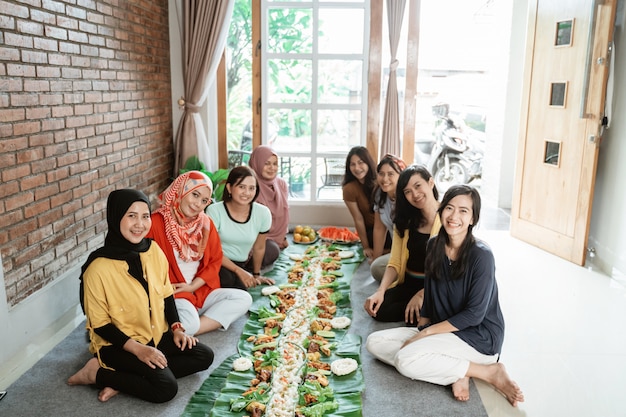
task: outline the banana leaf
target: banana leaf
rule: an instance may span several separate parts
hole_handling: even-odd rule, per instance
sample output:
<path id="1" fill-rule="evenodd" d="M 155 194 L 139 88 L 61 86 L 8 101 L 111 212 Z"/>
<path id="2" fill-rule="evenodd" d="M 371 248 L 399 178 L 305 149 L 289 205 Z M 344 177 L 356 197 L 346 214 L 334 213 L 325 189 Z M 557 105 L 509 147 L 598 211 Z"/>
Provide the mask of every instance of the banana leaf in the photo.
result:
<path id="1" fill-rule="evenodd" d="M 248 412 L 235 413 L 230 410 L 231 399 L 235 399 L 250 388 L 250 381 L 255 375 L 252 369 L 245 372 L 237 372 L 232 369 L 233 361 L 241 356 L 252 357 L 252 343 L 245 340 L 250 336 L 262 334 L 264 326 L 258 319 L 258 311 L 262 306 L 269 307 L 269 298 L 261 295 L 261 287 L 248 289 L 254 300 L 249 319 L 245 325 L 238 345 L 239 353 L 226 359 L 215 369 L 190 400 L 182 416 L 186 417 L 227 416 L 245 416 Z M 324 417 L 362 417 L 361 393 L 364 389 L 364 381 L 359 356 L 361 344 L 360 336 L 350 333 L 349 329 L 332 329 L 336 336 L 328 340 L 337 344 L 330 357 L 323 356 L 321 360 L 328 363 L 343 357 L 351 357 L 359 362 L 359 367 L 355 372 L 344 376 L 329 375 L 330 386 L 333 388 L 335 400 L 339 403 L 338 409 L 332 412 L 326 413 Z M 337 277 L 338 286 L 336 290 L 342 294 L 343 298 L 337 301 L 337 316 L 353 317 L 350 305 L 350 283 L 354 272 L 365 258 L 359 243 L 349 245 L 334 245 L 340 250 L 351 250 L 356 254 L 352 258 L 342 259 L 341 268 L 342 276 Z M 277 285 L 287 283 L 287 274 L 294 264 L 289 255 L 295 253 L 303 254 L 308 245 L 291 245 L 283 251 L 271 270 L 263 275 L 275 279 Z"/>

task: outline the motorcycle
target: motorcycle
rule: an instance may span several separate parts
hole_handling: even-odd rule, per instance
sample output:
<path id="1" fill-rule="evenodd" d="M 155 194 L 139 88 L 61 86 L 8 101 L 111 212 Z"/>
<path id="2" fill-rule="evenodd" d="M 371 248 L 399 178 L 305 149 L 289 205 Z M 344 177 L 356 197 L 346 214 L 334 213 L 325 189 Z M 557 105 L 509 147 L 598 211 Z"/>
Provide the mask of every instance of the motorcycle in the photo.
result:
<path id="1" fill-rule="evenodd" d="M 449 104 L 443 104 L 433 106 L 433 114 L 438 118 L 434 132 L 434 142 L 429 159 L 426 165 L 432 175 L 440 193 L 444 193 L 450 186 L 460 184 L 467 184 L 482 177 L 482 161 L 484 154 L 484 137 L 466 126 L 462 120 L 455 120 L 449 113 Z"/>

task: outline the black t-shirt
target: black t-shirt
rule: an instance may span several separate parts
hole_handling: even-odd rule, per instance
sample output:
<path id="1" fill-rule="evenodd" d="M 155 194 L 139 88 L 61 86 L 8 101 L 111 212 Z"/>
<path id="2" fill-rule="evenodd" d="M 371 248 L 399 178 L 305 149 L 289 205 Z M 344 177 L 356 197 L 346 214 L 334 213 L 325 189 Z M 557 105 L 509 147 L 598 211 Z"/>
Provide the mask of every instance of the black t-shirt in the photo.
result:
<path id="1" fill-rule="evenodd" d="M 409 235 L 407 244 L 407 248 L 409 252 L 409 256 L 407 260 L 406 269 L 408 274 L 407 278 L 412 274 L 423 274 L 425 267 L 426 248 L 429 237 L 429 234 L 420 233 L 419 231 L 415 230 L 408 231 Z"/>

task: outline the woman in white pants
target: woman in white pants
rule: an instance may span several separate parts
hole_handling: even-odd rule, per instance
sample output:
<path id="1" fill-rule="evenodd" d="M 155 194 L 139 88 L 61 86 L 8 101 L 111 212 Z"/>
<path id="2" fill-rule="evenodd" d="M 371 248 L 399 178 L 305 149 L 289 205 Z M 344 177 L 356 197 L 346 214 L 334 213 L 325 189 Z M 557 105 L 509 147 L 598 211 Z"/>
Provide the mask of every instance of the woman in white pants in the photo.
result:
<path id="1" fill-rule="evenodd" d="M 211 202 L 212 190 L 212 182 L 204 173 L 197 171 L 189 171 L 176 178 L 159 197 L 160 207 L 152 215 L 152 225 L 148 236 L 158 243 L 168 259 L 170 280 L 174 289 L 175 300 L 182 325 L 188 334 L 196 335 L 219 329 L 227 330 L 231 323 L 248 312 L 253 300 L 247 291 L 231 288 L 221 288 L 219 274 L 223 256 L 221 243 L 217 229 L 205 210 Z"/>
<path id="2" fill-rule="evenodd" d="M 373 333 L 368 337 L 366 347 L 378 359 L 395 367 L 402 374 L 410 378 L 442 385 L 451 385 L 455 399 L 462 401 L 469 401 L 469 377 L 475 377 L 493 385 L 514 406 L 524 400 L 523 392 L 510 377 L 502 364 L 498 362 L 504 336 L 504 322 L 499 303 L 493 254 L 486 244 L 474 238 L 472 228 L 478 222 L 481 204 L 480 196 L 475 188 L 465 185 L 451 187 L 444 196 L 439 210 L 442 226 L 440 233 L 429 241 L 426 256 L 424 298 L 417 329 L 405 327 L 388 329 Z"/>

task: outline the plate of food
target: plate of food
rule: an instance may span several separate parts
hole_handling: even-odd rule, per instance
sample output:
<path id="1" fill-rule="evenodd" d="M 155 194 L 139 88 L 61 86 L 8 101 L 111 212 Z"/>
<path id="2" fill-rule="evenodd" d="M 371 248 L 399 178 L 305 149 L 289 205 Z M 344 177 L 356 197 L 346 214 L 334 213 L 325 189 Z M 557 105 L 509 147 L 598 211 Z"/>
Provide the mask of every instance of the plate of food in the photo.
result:
<path id="1" fill-rule="evenodd" d="M 306 226 L 298 225 L 294 228 L 293 235 L 293 239 L 294 243 L 299 244 L 304 244 L 308 245 L 313 243 L 317 241 L 319 237 L 316 231 L 310 226 Z"/>
<path id="2" fill-rule="evenodd" d="M 358 234 L 352 231 L 346 227 L 342 227 L 328 226 L 322 228 L 318 230 L 318 234 L 322 240 L 330 243 L 347 244 L 351 244 L 360 242 Z"/>

